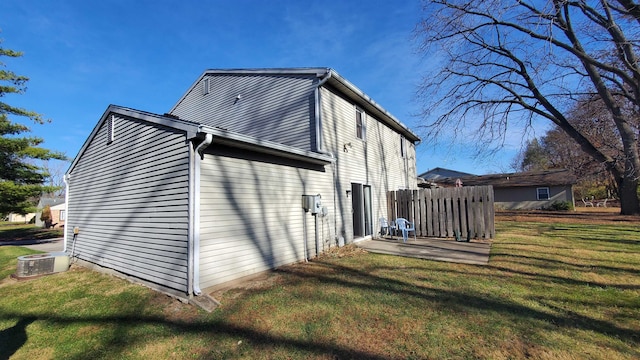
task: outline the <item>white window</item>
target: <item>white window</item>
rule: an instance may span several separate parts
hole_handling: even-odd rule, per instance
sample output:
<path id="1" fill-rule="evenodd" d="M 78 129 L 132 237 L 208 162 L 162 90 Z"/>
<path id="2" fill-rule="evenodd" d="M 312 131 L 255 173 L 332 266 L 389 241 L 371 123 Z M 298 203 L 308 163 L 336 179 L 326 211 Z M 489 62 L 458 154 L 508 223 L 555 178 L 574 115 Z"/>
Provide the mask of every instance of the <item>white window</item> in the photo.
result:
<path id="1" fill-rule="evenodd" d="M 365 115 L 362 109 L 356 107 L 356 134 L 357 138 L 364 140 L 366 131 L 365 126 Z"/>
<path id="2" fill-rule="evenodd" d="M 64 210 L 60 210 L 59 220 L 62 221 L 66 220 L 66 211 Z"/>
<path id="3" fill-rule="evenodd" d="M 542 188 L 537 188 L 537 199 L 540 200 L 548 200 L 550 199 L 550 195 L 549 188 L 547 187 L 540 187 Z"/>
<path id="4" fill-rule="evenodd" d="M 402 158 L 406 158 L 406 139 L 401 134 L 400 139 L 400 150 L 401 156 Z"/>

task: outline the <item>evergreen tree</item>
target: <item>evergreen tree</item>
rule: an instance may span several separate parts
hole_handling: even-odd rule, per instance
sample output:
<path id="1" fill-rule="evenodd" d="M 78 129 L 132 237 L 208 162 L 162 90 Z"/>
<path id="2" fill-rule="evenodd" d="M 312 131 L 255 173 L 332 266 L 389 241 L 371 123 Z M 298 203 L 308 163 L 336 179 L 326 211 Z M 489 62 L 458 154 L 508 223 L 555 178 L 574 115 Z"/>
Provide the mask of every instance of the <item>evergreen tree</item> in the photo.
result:
<path id="1" fill-rule="evenodd" d="M 12 212 L 24 214 L 35 211 L 35 205 L 39 196 L 43 193 L 51 192 L 56 190 L 43 184 L 47 175 L 46 171 L 35 164 L 35 160 L 45 160 L 54 159 L 65 160 L 65 156 L 61 153 L 45 149 L 39 146 L 43 143 L 43 139 L 36 137 L 20 135 L 31 131 L 28 126 L 12 121 L 11 116 L 26 118 L 37 124 L 42 124 L 46 122 L 40 114 L 21 108 L 12 106 L 0 100 L 0 215 L 5 215 Z M 19 75 L 6 69 L 6 64 L 2 61 L 2 57 L 16 58 L 21 57 L 23 53 L 0 47 L 0 99 L 9 94 L 23 94 L 26 90 L 27 77 Z"/>

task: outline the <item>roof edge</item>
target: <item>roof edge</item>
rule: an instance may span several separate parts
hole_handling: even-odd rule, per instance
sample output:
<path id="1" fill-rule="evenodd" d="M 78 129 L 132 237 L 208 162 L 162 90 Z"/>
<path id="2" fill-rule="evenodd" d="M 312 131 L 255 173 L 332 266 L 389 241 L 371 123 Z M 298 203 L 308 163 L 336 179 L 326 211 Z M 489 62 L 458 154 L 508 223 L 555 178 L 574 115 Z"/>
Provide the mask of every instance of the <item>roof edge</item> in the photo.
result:
<path id="1" fill-rule="evenodd" d="M 149 122 L 180 130 L 185 132 L 188 139 L 196 136 L 198 129 L 198 124 L 184 120 L 151 113 L 144 111 L 129 108 L 111 104 L 107 108 L 83 144 L 70 165 L 65 174 L 69 174 L 75 167 L 80 158 L 90 144 L 96 136 L 99 129 L 109 116 L 109 115 L 113 113 L 130 117 L 135 119 Z"/>
<path id="2" fill-rule="evenodd" d="M 216 143 L 216 137 L 223 139 L 225 144 L 234 147 L 255 150 L 259 152 L 307 162 L 316 164 L 325 165 L 334 162 L 334 158 L 328 155 L 304 150 L 294 147 L 266 140 L 257 139 L 257 138 L 226 130 L 212 127 L 206 125 L 202 125 L 198 128 L 200 133 L 212 134 Z"/>

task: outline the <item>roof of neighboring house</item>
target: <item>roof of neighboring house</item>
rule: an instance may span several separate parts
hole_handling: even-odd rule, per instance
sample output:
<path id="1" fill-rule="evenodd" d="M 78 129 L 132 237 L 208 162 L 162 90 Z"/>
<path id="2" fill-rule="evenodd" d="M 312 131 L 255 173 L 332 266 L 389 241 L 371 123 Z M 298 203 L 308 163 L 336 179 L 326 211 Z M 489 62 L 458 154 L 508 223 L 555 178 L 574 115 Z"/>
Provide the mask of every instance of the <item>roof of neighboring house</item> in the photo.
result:
<path id="1" fill-rule="evenodd" d="M 63 197 L 41 197 L 39 201 L 37 206 L 39 209 L 43 208 L 48 205 L 49 206 L 54 206 L 59 204 L 63 204 L 65 202 L 65 198 Z"/>
<path id="2" fill-rule="evenodd" d="M 319 78 L 319 84 L 328 84 L 356 103 L 369 113 L 374 115 L 381 121 L 400 133 L 412 142 L 420 141 L 420 138 L 405 125 L 353 84 L 336 72 L 334 69 L 326 67 L 312 67 L 308 68 L 269 68 L 247 69 L 213 69 L 205 70 L 188 89 L 192 89 L 206 76 L 215 75 L 265 75 L 274 76 L 297 75 L 311 75 Z M 179 99 L 169 112 L 171 113 L 185 98 L 189 92 L 188 91 Z"/>
<path id="3" fill-rule="evenodd" d="M 576 183 L 577 179 L 571 171 L 564 169 L 555 169 L 551 170 L 514 173 L 495 174 L 461 177 L 460 178 L 464 186 L 491 185 L 495 188 L 520 187 L 547 186 L 572 185 Z M 454 185 L 457 178 L 448 178 L 437 181 L 442 184 Z"/>
<path id="4" fill-rule="evenodd" d="M 436 167 L 421 174 L 417 176 L 427 181 L 437 181 L 441 179 L 453 177 L 458 177 L 475 176 L 472 174 L 458 171 L 439 167 Z"/>

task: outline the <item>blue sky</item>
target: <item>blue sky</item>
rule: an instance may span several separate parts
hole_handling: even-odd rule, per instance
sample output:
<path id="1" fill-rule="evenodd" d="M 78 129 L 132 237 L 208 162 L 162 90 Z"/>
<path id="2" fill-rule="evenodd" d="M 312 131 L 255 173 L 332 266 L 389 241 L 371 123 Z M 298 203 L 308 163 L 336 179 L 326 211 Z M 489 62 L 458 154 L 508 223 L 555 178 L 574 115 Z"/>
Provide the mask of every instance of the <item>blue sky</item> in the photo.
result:
<path id="1" fill-rule="evenodd" d="M 109 103 L 161 114 L 168 111 L 205 68 L 332 67 L 420 135 L 419 123 L 426 121 L 415 116 L 421 107 L 415 96 L 418 84 L 430 65 L 429 57 L 418 53 L 413 31 L 421 16 L 421 1 L 264 1 L 252 0 L 217 1 L 119 0 L 88 1 L 2 0 L 0 5 L 0 38 L 4 39 L 2 47 L 24 52 L 24 57 L 16 59 L 2 58 L 8 69 L 30 78 L 27 92 L 22 95 L 9 95 L 2 101 L 41 113 L 53 122 L 45 125 L 32 125 L 32 134 L 45 139 L 44 147 L 64 152 L 73 159 Z M 473 159 L 473 140 L 433 145 L 423 141 L 417 148 L 418 174 L 438 166 L 478 174 L 510 171 L 509 164 L 521 145 L 518 137 L 494 158 Z"/>

